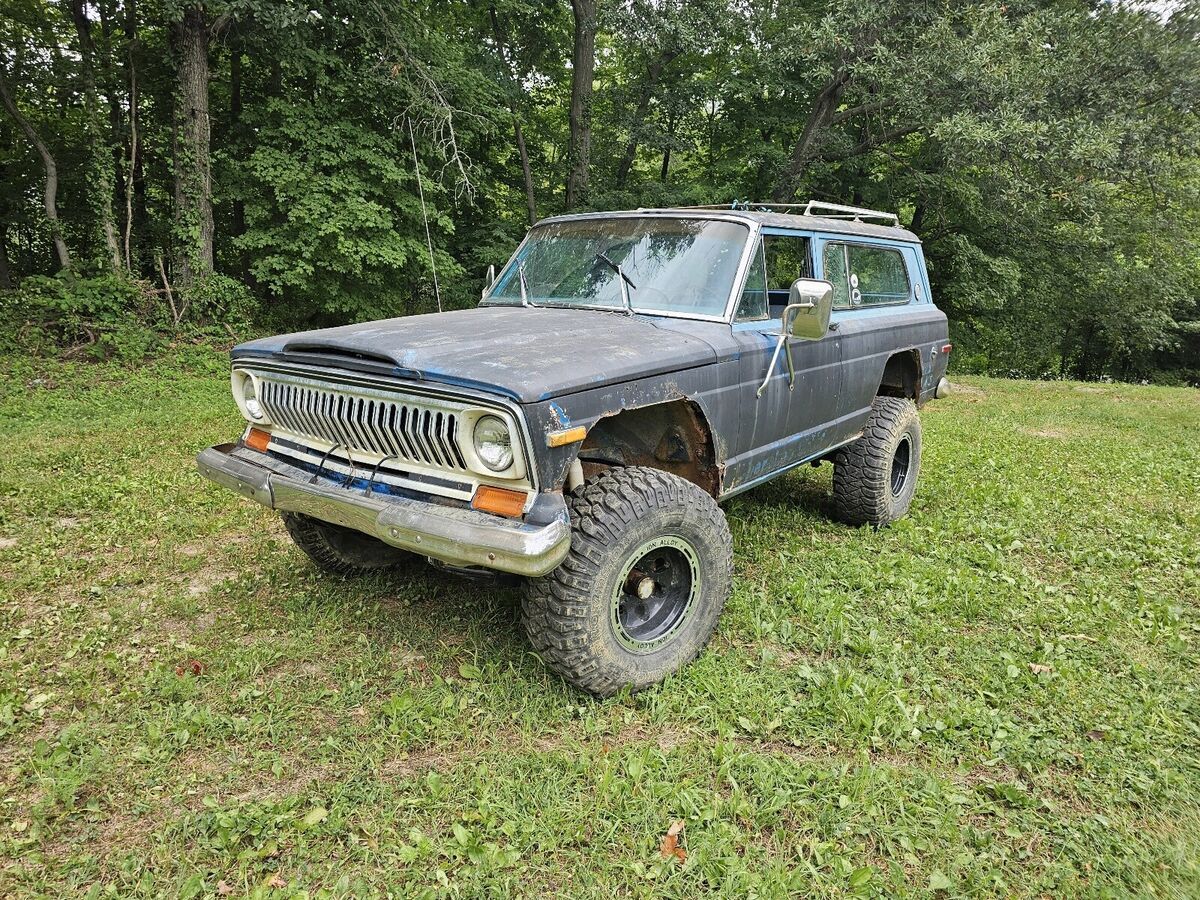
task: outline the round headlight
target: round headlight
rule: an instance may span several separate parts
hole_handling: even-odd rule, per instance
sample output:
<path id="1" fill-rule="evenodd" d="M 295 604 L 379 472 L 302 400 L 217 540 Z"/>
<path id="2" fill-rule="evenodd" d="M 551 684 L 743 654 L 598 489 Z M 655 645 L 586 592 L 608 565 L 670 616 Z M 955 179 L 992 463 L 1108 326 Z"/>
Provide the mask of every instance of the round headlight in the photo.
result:
<path id="1" fill-rule="evenodd" d="M 256 387 L 252 378 L 248 376 L 243 379 L 242 385 L 242 389 L 245 408 L 249 416 L 255 420 L 263 420 L 265 417 L 265 413 L 260 402 L 257 398 L 256 393 Z"/>
<path id="2" fill-rule="evenodd" d="M 476 422 L 473 433 L 473 441 L 475 452 L 484 465 L 493 471 L 500 472 L 510 468 L 514 459 L 510 431 L 508 425 L 501 419 L 495 416 L 484 415 Z"/>

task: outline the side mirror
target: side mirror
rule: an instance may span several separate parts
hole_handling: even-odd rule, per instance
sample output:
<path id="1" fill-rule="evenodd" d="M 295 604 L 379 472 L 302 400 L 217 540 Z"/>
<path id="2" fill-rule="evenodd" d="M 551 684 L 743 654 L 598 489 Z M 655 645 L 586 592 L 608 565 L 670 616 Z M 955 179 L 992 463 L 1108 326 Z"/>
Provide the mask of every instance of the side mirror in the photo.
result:
<path id="1" fill-rule="evenodd" d="M 828 281 L 812 279 L 798 279 L 791 286 L 789 294 L 789 304 L 783 315 L 783 325 L 785 332 L 795 338 L 807 340 L 818 340 L 824 337 L 828 331 L 833 301 L 833 285 Z M 789 324 L 787 317 L 790 311 L 792 317 Z"/>
<path id="2" fill-rule="evenodd" d="M 829 329 L 833 300 L 833 287 L 830 282 L 812 279 L 798 279 L 791 285 L 788 304 L 781 315 L 781 329 L 772 358 L 763 381 L 757 390 L 756 397 L 761 397 L 767 387 L 779 357 L 785 346 L 789 336 L 805 340 L 818 340 L 824 337 Z M 790 350 L 786 356 L 788 371 L 789 390 L 794 389 L 795 377 Z"/>

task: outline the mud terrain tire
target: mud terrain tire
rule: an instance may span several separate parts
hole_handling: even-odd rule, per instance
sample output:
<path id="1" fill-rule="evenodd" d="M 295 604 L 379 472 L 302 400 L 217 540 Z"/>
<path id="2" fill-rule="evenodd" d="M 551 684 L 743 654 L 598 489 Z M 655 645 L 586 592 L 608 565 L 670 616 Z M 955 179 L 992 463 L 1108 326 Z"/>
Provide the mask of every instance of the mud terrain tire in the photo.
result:
<path id="1" fill-rule="evenodd" d="M 691 661 L 709 641 L 729 592 L 732 580 L 732 540 L 724 515 L 712 497 L 695 485 L 679 477 L 650 468 L 626 467 L 606 471 L 567 496 L 573 532 L 569 554 L 555 572 L 527 582 L 521 615 L 529 639 L 546 664 L 574 686 L 602 698 L 630 685 L 635 691 L 650 686 Z"/>
<path id="2" fill-rule="evenodd" d="M 280 512 L 283 523 L 292 540 L 321 570 L 344 577 L 356 577 L 418 560 L 414 554 L 392 547 L 377 539 L 352 529 L 319 520 L 299 513 Z"/>
<path id="3" fill-rule="evenodd" d="M 921 460 L 922 430 L 917 408 L 910 399 L 881 396 L 876 399 L 862 434 L 857 440 L 837 450 L 834 457 L 833 496 L 838 517 L 851 524 L 882 527 L 902 517 L 908 510 L 916 490 Z"/>

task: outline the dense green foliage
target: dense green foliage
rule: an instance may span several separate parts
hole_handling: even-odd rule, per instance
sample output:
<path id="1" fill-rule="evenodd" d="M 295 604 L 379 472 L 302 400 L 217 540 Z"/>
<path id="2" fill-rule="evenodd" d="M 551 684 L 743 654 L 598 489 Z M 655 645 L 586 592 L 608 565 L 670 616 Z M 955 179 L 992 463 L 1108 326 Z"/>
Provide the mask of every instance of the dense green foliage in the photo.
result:
<path id="1" fill-rule="evenodd" d="M 0 0 L 1 75 L 14 108 L 0 118 L 0 288 L 16 285 L 21 316 L 5 324 L 72 342 L 81 332 L 63 327 L 62 306 L 76 297 L 71 276 L 53 298 L 43 282 L 69 261 L 75 278 L 115 278 L 108 295 L 143 294 L 129 306 L 141 328 L 286 328 L 432 310 L 435 300 L 420 199 L 424 190 L 443 300 L 450 307 L 473 303 L 487 265 L 505 260 L 531 217 L 560 212 L 581 141 L 591 149 L 573 194 L 577 206 L 602 208 L 816 197 L 895 210 L 924 240 L 938 301 L 952 317 L 959 370 L 1200 382 L 1200 5 L 1075 0 L 911 3 L 893 0 L 441 0 L 385 5 L 376 0 L 142 0 Z M 573 38 L 595 28 L 595 74 L 571 116 Z M 77 319 L 94 316 L 95 285 L 79 289 Z M 56 213 L 47 212 L 47 157 L 57 165 Z M 135 327 L 105 318 L 82 338 Z"/>
<path id="2" fill-rule="evenodd" d="M 735 587 L 710 648 L 680 675 L 637 696 L 596 703 L 567 688 L 527 650 L 514 591 L 425 569 L 353 582 L 320 574 L 288 541 L 276 515 L 196 476 L 192 454 L 239 431 L 222 354 L 190 349 L 141 368 L 9 358 L 0 363 L 0 436 L 19 452 L 0 459 L 0 896 L 116 897 L 906 897 L 1200 897 L 1200 605 L 1199 395 L 1193 389 L 965 378 L 954 396 L 927 407 L 924 476 L 910 516 L 885 531 L 848 528 L 829 519 L 829 468 L 797 470 L 726 505 L 735 540 Z M 659 840 L 681 818 L 686 862 L 660 856 Z"/>

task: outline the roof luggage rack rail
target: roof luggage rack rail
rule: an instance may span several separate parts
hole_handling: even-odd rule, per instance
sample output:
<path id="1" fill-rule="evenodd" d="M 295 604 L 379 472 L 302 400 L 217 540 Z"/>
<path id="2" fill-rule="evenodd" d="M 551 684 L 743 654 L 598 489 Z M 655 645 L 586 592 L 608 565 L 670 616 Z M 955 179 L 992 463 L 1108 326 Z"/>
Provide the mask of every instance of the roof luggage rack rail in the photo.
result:
<path id="1" fill-rule="evenodd" d="M 743 200 L 735 200 L 729 204 L 718 204 L 678 207 L 685 209 L 760 211 L 772 211 L 786 213 L 790 210 L 802 210 L 799 214 L 807 216 L 863 222 L 869 220 L 883 220 L 886 225 L 900 227 L 898 214 L 888 212 L 811 200 L 805 202 L 789 203 L 762 203 Z"/>
<path id="2" fill-rule="evenodd" d="M 892 226 L 899 227 L 899 219 L 897 214 L 888 212 L 810 200 L 805 207 L 803 215 L 818 216 L 825 218 L 848 219 L 859 222 L 868 219 L 877 219 L 888 220 Z"/>

